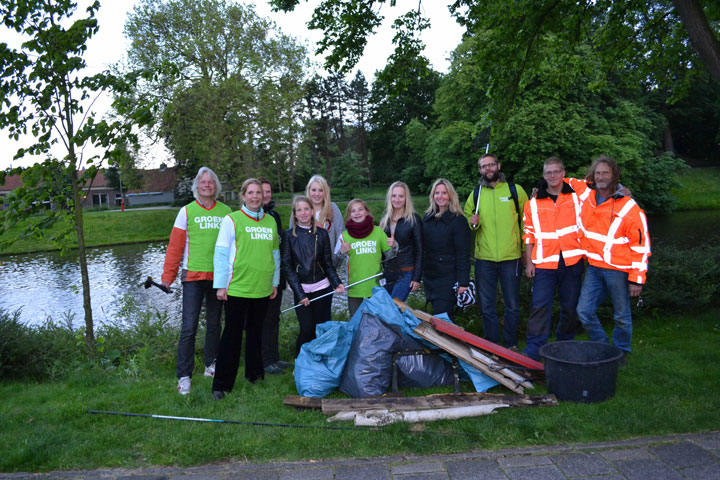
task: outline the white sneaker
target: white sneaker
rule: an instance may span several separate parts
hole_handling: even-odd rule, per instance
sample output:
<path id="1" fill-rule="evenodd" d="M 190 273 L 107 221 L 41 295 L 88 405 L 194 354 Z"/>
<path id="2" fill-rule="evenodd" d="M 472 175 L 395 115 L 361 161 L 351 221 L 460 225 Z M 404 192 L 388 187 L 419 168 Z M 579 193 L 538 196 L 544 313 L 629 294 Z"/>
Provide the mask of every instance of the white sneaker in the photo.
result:
<path id="1" fill-rule="evenodd" d="M 204 372 L 204 376 L 207 377 L 214 377 L 216 368 L 216 363 L 214 360 L 213 363 L 205 368 Z"/>
<path id="2" fill-rule="evenodd" d="M 178 379 L 178 384 L 177 388 L 180 395 L 186 395 L 190 393 L 191 389 L 191 380 L 189 376 L 185 376 Z"/>

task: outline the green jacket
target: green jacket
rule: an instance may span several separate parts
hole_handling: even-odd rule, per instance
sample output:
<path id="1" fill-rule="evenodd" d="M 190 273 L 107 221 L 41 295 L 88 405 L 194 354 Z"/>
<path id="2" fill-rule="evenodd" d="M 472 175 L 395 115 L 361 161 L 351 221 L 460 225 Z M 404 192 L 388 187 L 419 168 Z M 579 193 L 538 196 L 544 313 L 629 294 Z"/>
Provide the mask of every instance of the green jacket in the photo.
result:
<path id="1" fill-rule="evenodd" d="M 479 225 L 473 226 L 470 222 L 471 216 L 475 213 L 476 205 L 476 199 L 473 191 L 465 204 L 464 212 L 471 229 L 475 235 L 474 250 L 475 259 L 494 261 L 496 262 L 517 259 L 521 257 L 524 247 L 521 237 L 522 230 L 519 231 L 518 214 L 521 220 L 525 202 L 529 199 L 522 186 L 516 184 L 519 206 L 519 212 L 517 211 L 505 178 L 502 174 L 494 189 L 482 181 L 480 192 L 480 202 L 478 213 L 480 220 Z"/>

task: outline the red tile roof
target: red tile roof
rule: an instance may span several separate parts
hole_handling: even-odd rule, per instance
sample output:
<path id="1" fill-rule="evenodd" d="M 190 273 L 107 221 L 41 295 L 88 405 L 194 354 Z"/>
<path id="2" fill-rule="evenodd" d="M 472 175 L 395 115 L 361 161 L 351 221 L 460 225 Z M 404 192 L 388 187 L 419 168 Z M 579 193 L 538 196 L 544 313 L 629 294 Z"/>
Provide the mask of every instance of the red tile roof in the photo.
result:
<path id="1" fill-rule="evenodd" d="M 173 168 L 158 169 L 138 170 L 139 175 L 141 175 L 143 180 L 143 189 L 128 190 L 127 193 L 160 192 L 164 192 L 173 191 L 177 185 L 178 177 L 178 167 L 171 167 Z M 0 191 L 12 191 L 23 185 L 23 183 L 20 175 L 12 175 L 6 177 L 4 185 L 0 185 Z M 101 188 L 105 187 L 109 188 L 106 177 L 99 171 L 92 183 L 93 188 Z"/>

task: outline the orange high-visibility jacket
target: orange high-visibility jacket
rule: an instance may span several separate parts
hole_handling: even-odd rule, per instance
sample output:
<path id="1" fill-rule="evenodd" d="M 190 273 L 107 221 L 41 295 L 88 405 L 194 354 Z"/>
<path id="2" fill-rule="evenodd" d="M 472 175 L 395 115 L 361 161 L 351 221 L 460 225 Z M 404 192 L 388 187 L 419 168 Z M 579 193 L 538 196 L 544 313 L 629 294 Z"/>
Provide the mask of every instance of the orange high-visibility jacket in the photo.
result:
<path id="1" fill-rule="evenodd" d="M 585 252 L 581 245 L 579 227 L 579 219 L 581 204 L 578 194 L 568 183 L 563 183 L 562 190 L 555 203 L 544 189 L 540 189 L 536 197 L 529 200 L 524 207 L 524 233 L 523 237 L 526 245 L 534 244 L 530 257 L 537 268 L 546 269 L 557 269 L 561 253 L 567 266 L 574 265 L 583 258 Z"/>
<path id="2" fill-rule="evenodd" d="M 582 204 L 580 219 L 582 243 L 589 263 L 596 267 L 627 271 L 629 281 L 638 284 L 645 284 L 648 266 L 648 259 L 651 254 L 650 241 L 645 213 L 632 198 L 617 193 L 598 206 L 594 189 L 588 189 L 589 194 Z"/>

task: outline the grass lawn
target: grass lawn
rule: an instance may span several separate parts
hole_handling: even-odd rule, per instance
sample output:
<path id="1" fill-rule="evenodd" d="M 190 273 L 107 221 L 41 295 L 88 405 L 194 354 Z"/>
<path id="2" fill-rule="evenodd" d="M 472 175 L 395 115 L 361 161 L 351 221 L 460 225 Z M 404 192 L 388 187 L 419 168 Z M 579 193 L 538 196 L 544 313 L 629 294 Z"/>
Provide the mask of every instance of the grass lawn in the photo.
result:
<path id="1" fill-rule="evenodd" d="M 88 247 L 167 240 L 173 225 L 178 208 L 152 210 L 137 210 L 129 209 L 124 212 L 116 211 L 84 211 L 84 222 L 85 240 Z M 57 226 L 47 231 L 39 238 L 31 238 L 19 239 L 7 248 L 0 250 L 0 254 L 13 254 L 60 249 L 51 241 L 54 234 L 59 230 Z M 6 238 L 17 238 L 23 226 L 21 225 L 10 230 L 0 237 L 0 241 Z M 71 234 L 67 247 L 76 249 L 77 245 L 74 234 Z M 33 222 L 36 218 L 31 218 L 25 222 Z"/>
<path id="2" fill-rule="evenodd" d="M 297 411 L 281 404 L 285 395 L 297 393 L 291 373 L 269 377 L 253 386 L 242 378 L 242 368 L 233 393 L 218 403 L 211 398 L 211 383 L 197 367 L 191 394 L 182 398 L 176 392 L 172 357 L 160 374 L 109 373 L 98 368 L 82 369 L 66 381 L 42 383 L 0 382 L 0 452 L 0 472 L 166 465 L 190 466 L 230 460 L 256 462 L 387 455 L 449 453 L 485 449 L 624 439 L 632 437 L 713 430 L 720 426 L 720 353 L 720 311 L 710 311 L 695 317 L 650 316 L 636 321 L 632 357 L 620 371 L 615 398 L 599 404 L 564 403 L 556 407 L 503 409 L 494 415 L 460 420 L 446 420 L 420 425 L 397 424 L 377 430 L 352 427 L 351 423 L 327 424 L 319 411 Z M 87 414 L 89 409 L 302 425 L 314 428 L 297 428 L 203 423 Z M 285 357 L 298 330 L 294 315 L 287 315 L 282 318 L 281 346 Z M 450 391 L 439 389 L 405 392 L 415 395 Z M 326 430 L 326 426 L 345 426 L 349 430 Z M 544 386 L 538 385 L 532 393 L 544 393 Z M 508 393 L 501 386 L 490 391 Z"/>
<path id="3" fill-rule="evenodd" d="M 678 202 L 678 210 L 720 209 L 720 168 L 716 167 L 698 167 L 682 171 L 679 178 L 682 188 L 673 189 L 673 193 Z"/>

